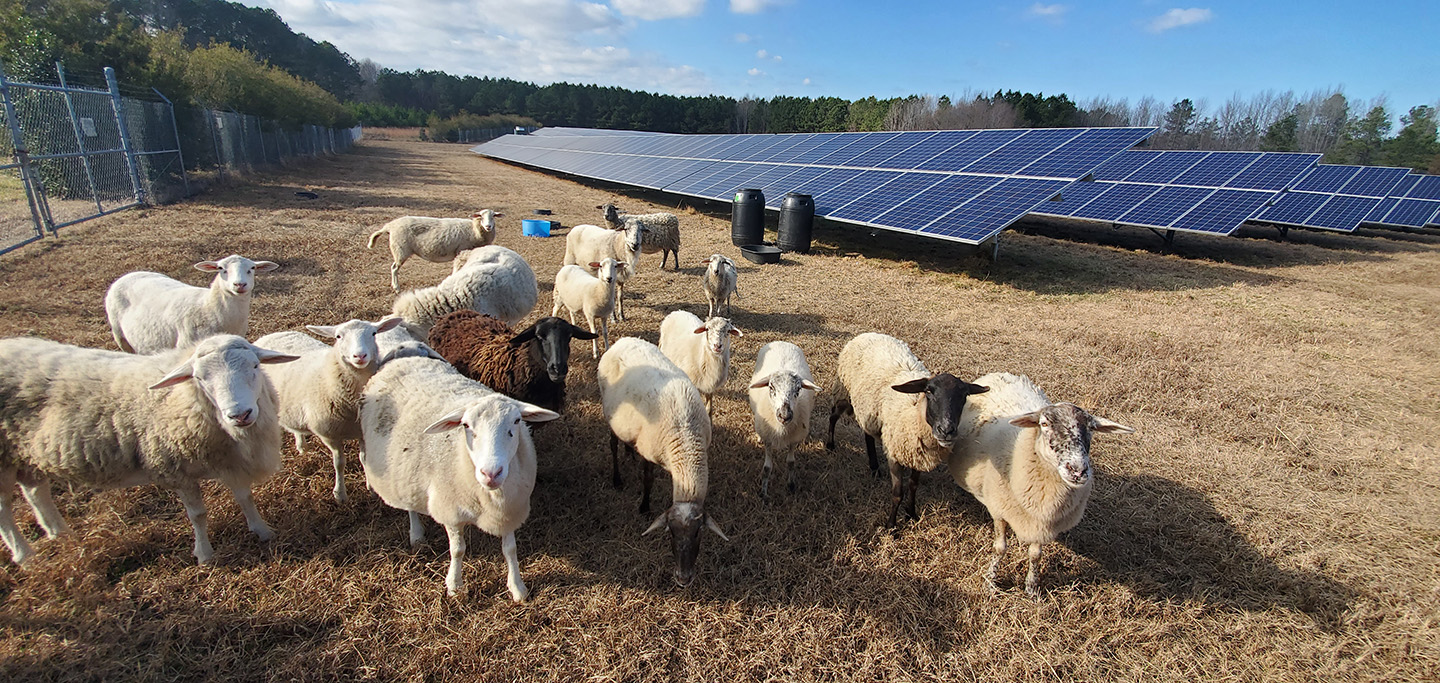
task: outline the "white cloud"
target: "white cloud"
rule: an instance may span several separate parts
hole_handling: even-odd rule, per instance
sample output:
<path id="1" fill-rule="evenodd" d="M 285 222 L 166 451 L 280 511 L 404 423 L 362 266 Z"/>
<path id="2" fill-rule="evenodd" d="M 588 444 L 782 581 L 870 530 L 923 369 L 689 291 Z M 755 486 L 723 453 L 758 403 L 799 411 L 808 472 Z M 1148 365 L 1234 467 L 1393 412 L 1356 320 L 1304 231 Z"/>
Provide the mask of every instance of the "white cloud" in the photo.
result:
<path id="1" fill-rule="evenodd" d="M 753 77 L 760 76 L 766 73 L 757 68 L 752 68 L 747 71 L 747 74 Z"/>
<path id="2" fill-rule="evenodd" d="M 386 67 L 402 71 L 418 69 L 439 70 L 458 75 L 482 75 L 545 83 L 563 81 L 600 84 L 681 94 L 708 94 L 715 87 L 703 73 L 693 67 L 672 63 L 656 53 L 631 51 L 625 40 L 635 21 L 604 5 L 580 0 L 417 0 L 403 3 L 374 0 L 335 2 L 324 0 L 250 0 L 254 4 L 275 9 L 294 30 L 333 44 L 356 59 L 369 58 Z"/>
<path id="3" fill-rule="evenodd" d="M 807 85 L 807 86 L 811 84 L 811 79 L 809 78 L 804 78 L 802 82 L 803 85 Z"/>
<path id="4" fill-rule="evenodd" d="M 738 33 L 734 35 L 734 40 L 738 43 L 749 43 L 754 39 L 746 33 Z"/>
<path id="5" fill-rule="evenodd" d="M 1148 24 L 1148 30 L 1153 33 L 1160 33 L 1172 29 L 1188 25 L 1206 22 L 1213 18 L 1213 12 L 1207 8 L 1196 8 L 1184 9 L 1174 8 L 1154 19 Z"/>
<path id="6" fill-rule="evenodd" d="M 757 50 L 756 57 L 762 59 L 767 58 L 768 54 L 767 50 L 763 49 Z"/>
<path id="7" fill-rule="evenodd" d="M 772 58 L 775 62 L 779 62 L 782 61 L 782 56 L 778 55 L 774 55 Z"/>
<path id="8" fill-rule="evenodd" d="M 705 0 L 612 0 L 611 4 L 614 9 L 625 15 L 644 20 L 654 20 L 694 16 L 700 14 L 705 4 Z"/>
<path id="9" fill-rule="evenodd" d="M 1032 16 L 1059 19 L 1068 9 L 1066 6 L 1061 4 L 1053 4 L 1047 5 L 1039 3 L 1035 3 L 1028 9 L 1028 14 Z"/>
<path id="10" fill-rule="evenodd" d="M 730 0 L 730 8 L 732 12 L 742 14 L 755 14 L 760 13 L 770 8 L 780 4 L 785 0 Z"/>

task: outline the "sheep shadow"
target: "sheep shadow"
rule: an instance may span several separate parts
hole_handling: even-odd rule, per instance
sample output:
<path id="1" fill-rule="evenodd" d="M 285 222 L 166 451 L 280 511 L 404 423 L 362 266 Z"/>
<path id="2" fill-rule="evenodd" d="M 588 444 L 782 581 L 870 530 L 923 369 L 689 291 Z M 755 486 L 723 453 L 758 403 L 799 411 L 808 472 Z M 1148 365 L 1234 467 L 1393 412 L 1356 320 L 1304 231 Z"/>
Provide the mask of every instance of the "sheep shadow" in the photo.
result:
<path id="1" fill-rule="evenodd" d="M 1305 614 L 1326 630 L 1338 630 L 1343 616 L 1357 596 L 1356 590 L 1318 572 L 1281 567 L 1255 547 L 1213 504 L 1203 492 L 1156 475 L 1143 474 L 1131 476 L 1106 473 L 1098 478 L 1083 521 L 1061 539 L 1065 546 L 1099 564 L 1109 579 L 1124 583 L 1143 596 L 1166 600 L 1195 600 L 1247 611 L 1288 610 Z"/>

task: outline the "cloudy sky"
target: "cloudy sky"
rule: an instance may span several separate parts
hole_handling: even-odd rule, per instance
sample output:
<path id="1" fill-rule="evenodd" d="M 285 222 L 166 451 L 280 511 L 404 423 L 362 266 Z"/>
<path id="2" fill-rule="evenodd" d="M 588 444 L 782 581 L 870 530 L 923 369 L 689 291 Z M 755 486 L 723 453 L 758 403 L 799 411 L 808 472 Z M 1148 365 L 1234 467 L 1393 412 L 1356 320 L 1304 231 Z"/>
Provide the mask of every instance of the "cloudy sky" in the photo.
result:
<path id="1" fill-rule="evenodd" d="M 1354 99 L 1387 95 L 1393 112 L 1440 99 L 1440 2 L 1419 0 L 1274 2 L 1196 0 L 1196 6 L 1161 0 L 1042 2 L 935 0 L 881 3 L 845 0 L 384 0 L 240 0 L 251 5 L 274 8 L 293 29 L 333 43 L 356 59 L 368 58 L 397 70 L 427 69 L 538 82 L 591 83 L 682 95 L 883 97 L 1008 89 L 1051 94 L 1065 92 L 1078 101 L 1101 95 L 1132 100 L 1150 94 L 1167 101 L 1187 97 L 1218 103 L 1237 93 L 1247 97 L 1266 89 L 1306 91 L 1340 85 Z"/>

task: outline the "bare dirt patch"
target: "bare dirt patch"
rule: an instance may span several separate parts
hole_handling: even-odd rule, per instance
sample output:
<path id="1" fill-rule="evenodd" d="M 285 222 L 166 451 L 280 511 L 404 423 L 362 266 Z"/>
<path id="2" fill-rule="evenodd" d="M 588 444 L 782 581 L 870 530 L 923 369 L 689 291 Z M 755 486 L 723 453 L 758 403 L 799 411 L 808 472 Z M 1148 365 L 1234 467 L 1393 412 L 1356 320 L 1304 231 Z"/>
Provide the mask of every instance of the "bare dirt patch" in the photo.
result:
<path id="1" fill-rule="evenodd" d="M 970 257 L 965 249 L 836 226 L 820 226 L 815 251 L 766 268 L 747 263 L 729 243 L 728 208 L 559 178 L 480 158 L 461 146 L 375 140 L 340 158 L 318 160 L 179 204 L 114 214 L 0 258 L 0 335 L 32 335 L 114 349 L 101 304 L 108 283 L 131 269 L 156 270 L 198 285 L 208 281 L 189 264 L 234 253 L 282 264 L 258 281 L 251 336 L 387 313 L 389 253 L 363 248 L 368 233 L 399 214 L 462 216 L 485 206 L 503 209 L 501 244 L 525 254 L 541 278 L 543 316 L 565 240 L 521 237 L 519 220 L 544 207 L 566 226 L 599 222 L 598 203 L 682 214 L 682 270 L 657 271 L 659 256 L 645 256 L 617 333 L 657 340 L 660 318 L 675 308 L 705 311 L 698 260 L 721 251 L 741 263 L 736 376 L 717 398 L 709 507 L 734 542 L 706 538 L 698 581 L 686 592 L 670 586 L 668 541 L 641 535 L 637 466 L 622 466 L 626 488 L 610 489 L 608 445 L 586 344 L 572 355 L 571 412 L 535 435 L 541 461 L 532 517 L 517 535 L 531 603 L 509 604 L 498 540 L 472 533 L 465 600 L 444 597 L 445 535 L 432 525 L 428 549 L 409 551 L 404 516 L 366 492 L 359 463 L 349 463 L 350 503 L 332 501 L 329 457 L 286 447 L 287 464 L 255 497 L 279 538 L 261 548 L 227 493 L 208 488 L 216 566 L 195 567 L 184 512 L 172 495 L 149 487 L 100 493 L 59 487 L 57 502 L 77 533 L 58 542 L 38 541 L 39 558 L 24 571 L 0 562 L 0 677 L 10 680 L 149 679 L 772 680 L 1434 680 L 1440 676 L 1440 340 L 1440 238 L 1303 234 L 1293 240 L 1181 238 L 1179 255 L 1161 255 L 1151 234 L 1035 225 L 1038 236 L 1007 232 L 997 264 Z M 889 485 L 869 476 L 859 429 L 843 420 L 833 454 L 811 442 L 799 456 L 799 492 L 759 500 L 760 459 L 742 389 L 760 345 L 779 338 L 799 343 L 825 387 L 844 341 L 870 329 L 905 338 L 930 367 L 969 377 L 1000 370 L 1029 374 L 1050 394 L 1136 428 L 1135 435 L 1096 438 L 1097 487 L 1084 521 L 1045 552 L 1039 603 L 1020 592 L 1024 552 L 1011 552 L 1005 592 L 993 595 L 980 576 L 989 558 L 988 516 L 941 471 L 922 479 L 919 522 L 879 532 Z M 435 283 L 450 267 L 412 259 L 399 273 L 407 287 Z M 812 427 L 821 436 L 831 401 L 821 395 Z M 21 528 L 34 539 L 39 529 L 22 503 Z"/>

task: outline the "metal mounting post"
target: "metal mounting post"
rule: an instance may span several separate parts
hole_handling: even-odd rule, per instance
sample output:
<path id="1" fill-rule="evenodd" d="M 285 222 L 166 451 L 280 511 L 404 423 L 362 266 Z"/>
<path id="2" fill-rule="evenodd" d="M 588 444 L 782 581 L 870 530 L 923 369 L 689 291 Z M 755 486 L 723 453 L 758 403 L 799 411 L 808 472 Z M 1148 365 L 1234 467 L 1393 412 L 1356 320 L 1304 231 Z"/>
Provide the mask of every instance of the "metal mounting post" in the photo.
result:
<path id="1" fill-rule="evenodd" d="M 103 214 L 104 210 L 94 178 L 88 153 L 84 142 L 84 138 L 71 94 L 67 87 L 63 65 L 58 60 L 55 64 L 60 86 L 64 90 L 63 95 L 72 126 L 83 168 L 98 212 Z"/>
<path id="2" fill-rule="evenodd" d="M 173 103 L 167 98 L 157 89 L 152 87 L 152 91 L 164 101 L 169 108 L 170 116 L 172 123 L 172 130 L 175 135 L 176 149 L 176 153 L 179 160 L 182 177 L 182 181 L 186 198 L 190 195 L 188 183 L 188 175 L 184 163 L 182 145 L 178 130 L 178 126 Z"/>
<path id="3" fill-rule="evenodd" d="M 36 239 L 44 236 L 47 229 L 53 237 L 56 233 L 53 222 L 42 208 L 46 206 L 41 190 L 34 181 L 31 171 L 28 150 L 24 141 L 8 86 L 8 80 L 4 72 L 0 68 L 0 100 L 3 104 L 7 127 L 12 139 L 13 153 L 18 164 L 18 168 L 36 233 Z"/>
<path id="4" fill-rule="evenodd" d="M 124 104 L 119 91 L 114 69 L 110 67 L 104 67 L 104 74 L 111 97 L 113 109 L 127 167 L 132 183 L 135 198 L 137 202 L 142 204 L 146 203 L 145 191 L 141 181 L 136 160 L 136 155 L 132 145 L 124 112 Z"/>

